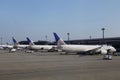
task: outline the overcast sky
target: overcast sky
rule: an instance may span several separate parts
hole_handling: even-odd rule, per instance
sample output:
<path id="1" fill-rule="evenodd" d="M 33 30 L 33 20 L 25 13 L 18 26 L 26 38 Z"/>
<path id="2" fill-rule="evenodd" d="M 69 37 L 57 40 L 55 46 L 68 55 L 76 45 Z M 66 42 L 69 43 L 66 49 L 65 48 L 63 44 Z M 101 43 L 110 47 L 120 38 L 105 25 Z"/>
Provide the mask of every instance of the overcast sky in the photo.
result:
<path id="1" fill-rule="evenodd" d="M 45 37 L 47 34 L 48 40 L 53 41 L 54 41 L 53 32 L 54 32 L 58 33 L 65 41 L 67 38 L 67 34 L 69 31 L 70 35 L 70 39 L 88 39 L 90 35 L 93 38 L 100 38 L 102 37 L 102 33 L 101 29 L 103 26 L 106 30 L 105 31 L 105 37 L 120 37 L 120 0 L 0 0 L 0 37 L 2 37 L 4 41 L 2 42 L 11 42 L 11 37 L 14 36 L 18 41 L 25 40 L 25 39 L 27 36 L 31 38 L 31 39 L 35 41 L 40 40 L 45 40 Z"/>

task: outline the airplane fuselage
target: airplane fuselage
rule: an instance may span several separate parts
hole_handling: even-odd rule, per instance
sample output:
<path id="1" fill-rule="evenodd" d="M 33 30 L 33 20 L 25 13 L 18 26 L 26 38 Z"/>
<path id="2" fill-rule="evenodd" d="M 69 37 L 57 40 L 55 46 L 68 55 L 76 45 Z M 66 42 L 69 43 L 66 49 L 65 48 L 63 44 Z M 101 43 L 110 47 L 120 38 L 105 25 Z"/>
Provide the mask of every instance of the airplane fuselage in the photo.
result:
<path id="1" fill-rule="evenodd" d="M 49 45 L 31 45 L 30 48 L 36 50 L 48 50 L 52 49 L 53 46 Z"/>
<path id="2" fill-rule="evenodd" d="M 107 51 L 110 50 L 108 51 L 112 53 L 116 51 L 116 49 L 114 47 L 106 45 L 105 46 L 99 45 L 62 45 L 60 46 L 59 46 L 62 51 L 69 52 L 97 52 L 95 53 L 101 52 L 101 54 L 107 54 Z"/>
<path id="3" fill-rule="evenodd" d="M 73 52 L 86 52 L 90 50 L 96 49 L 102 47 L 98 45 L 61 45 L 61 49 L 64 51 Z"/>

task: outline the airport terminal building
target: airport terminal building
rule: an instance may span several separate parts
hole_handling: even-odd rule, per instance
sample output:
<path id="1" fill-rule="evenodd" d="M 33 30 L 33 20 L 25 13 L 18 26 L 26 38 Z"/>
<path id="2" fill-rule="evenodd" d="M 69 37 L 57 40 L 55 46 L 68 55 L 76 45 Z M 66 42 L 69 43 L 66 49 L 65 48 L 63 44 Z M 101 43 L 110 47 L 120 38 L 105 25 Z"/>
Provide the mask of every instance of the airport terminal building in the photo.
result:
<path id="1" fill-rule="evenodd" d="M 110 38 L 104 38 L 103 40 L 103 38 L 89 39 L 73 40 L 66 41 L 66 43 L 71 44 L 83 44 L 92 45 L 96 45 L 101 44 L 99 45 L 104 44 L 105 44 L 114 46 L 117 50 L 118 51 L 120 52 L 120 37 L 114 37 Z"/>

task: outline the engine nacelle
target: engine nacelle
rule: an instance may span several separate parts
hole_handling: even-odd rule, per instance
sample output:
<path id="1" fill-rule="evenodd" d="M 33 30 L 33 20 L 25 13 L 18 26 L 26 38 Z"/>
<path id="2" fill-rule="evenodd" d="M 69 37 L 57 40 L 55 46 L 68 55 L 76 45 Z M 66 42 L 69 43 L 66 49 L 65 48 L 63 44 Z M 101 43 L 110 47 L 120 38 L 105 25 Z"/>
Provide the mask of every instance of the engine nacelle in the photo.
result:
<path id="1" fill-rule="evenodd" d="M 13 48 L 12 50 L 11 48 L 9 52 L 16 52 L 16 49 Z"/>
<path id="2" fill-rule="evenodd" d="M 114 54 L 112 53 L 116 52 L 116 50 L 113 46 L 105 45 L 103 46 L 102 46 L 101 50 L 101 54 L 108 54 L 106 53 L 110 54 Z"/>
<path id="3" fill-rule="evenodd" d="M 107 54 L 107 50 L 103 49 L 101 49 L 101 54 Z"/>

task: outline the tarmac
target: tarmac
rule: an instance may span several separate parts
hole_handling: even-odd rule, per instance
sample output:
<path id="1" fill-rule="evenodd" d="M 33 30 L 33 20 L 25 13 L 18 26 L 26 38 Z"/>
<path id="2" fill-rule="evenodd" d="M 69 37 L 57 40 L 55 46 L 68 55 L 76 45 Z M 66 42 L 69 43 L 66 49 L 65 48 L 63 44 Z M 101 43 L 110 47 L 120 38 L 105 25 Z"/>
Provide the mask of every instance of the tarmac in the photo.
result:
<path id="1" fill-rule="evenodd" d="M 111 60 L 105 60 L 101 59 L 104 57 L 101 55 L 91 55 L 93 56 L 87 55 L 60 55 L 60 53 L 56 52 L 43 52 L 25 53 L 24 51 L 20 51 L 13 53 L 9 53 L 8 51 L 4 50 L 0 50 L 0 80 L 120 80 L 120 56 L 113 56 L 113 59 Z"/>

